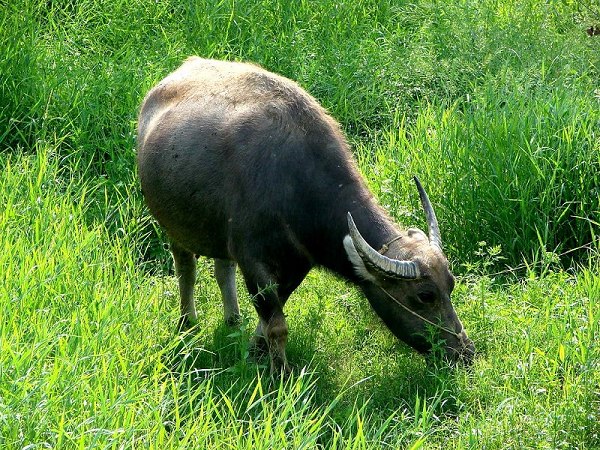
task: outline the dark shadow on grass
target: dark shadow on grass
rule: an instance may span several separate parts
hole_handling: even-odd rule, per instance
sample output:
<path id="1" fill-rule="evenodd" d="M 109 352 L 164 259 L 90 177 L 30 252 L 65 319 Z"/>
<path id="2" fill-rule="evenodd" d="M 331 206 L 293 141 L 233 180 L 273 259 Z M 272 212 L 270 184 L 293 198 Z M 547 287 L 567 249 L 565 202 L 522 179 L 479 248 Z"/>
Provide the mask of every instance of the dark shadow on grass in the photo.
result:
<path id="1" fill-rule="evenodd" d="M 162 360 L 165 371 L 164 376 L 176 380 L 177 393 L 171 391 L 172 403 L 169 408 L 165 408 L 163 415 L 163 423 L 168 432 L 172 430 L 175 419 L 175 403 L 178 403 L 177 420 L 184 422 L 189 418 L 193 419 L 201 406 L 202 398 L 197 392 L 207 388 L 212 392 L 227 392 L 243 405 L 246 400 L 245 395 L 237 396 L 233 392 L 247 393 L 259 376 L 263 385 L 268 386 L 269 378 L 269 370 L 263 361 L 254 361 L 248 357 L 248 347 L 250 334 L 247 321 L 244 321 L 241 326 L 232 327 L 222 323 L 212 330 L 202 329 L 200 323 L 184 331 L 180 331 L 174 326 L 172 338 L 164 343 L 165 352 Z"/>
<path id="2" fill-rule="evenodd" d="M 246 358 L 248 343 L 248 333 L 245 323 L 240 327 L 233 327 L 222 323 L 211 331 L 204 329 L 198 324 L 184 331 L 179 331 L 175 326 L 172 339 L 164 344 L 168 348 L 164 355 L 163 364 L 170 374 L 179 376 L 194 373 L 205 373 L 207 377 L 216 378 L 223 377 L 227 378 L 226 374 L 235 373 L 238 378 L 248 371 L 255 375 L 256 364 Z"/>

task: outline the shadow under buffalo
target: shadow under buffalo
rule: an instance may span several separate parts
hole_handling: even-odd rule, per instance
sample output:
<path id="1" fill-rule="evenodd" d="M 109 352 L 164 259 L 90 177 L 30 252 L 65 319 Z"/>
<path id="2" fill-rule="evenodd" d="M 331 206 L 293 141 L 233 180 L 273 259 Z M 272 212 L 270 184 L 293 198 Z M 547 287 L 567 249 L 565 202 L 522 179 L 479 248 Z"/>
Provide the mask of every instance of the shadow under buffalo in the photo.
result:
<path id="1" fill-rule="evenodd" d="M 344 424 L 359 404 L 383 419 L 395 414 L 404 414 L 408 417 L 417 417 L 424 405 L 438 417 L 457 417 L 461 410 L 461 391 L 454 370 L 440 361 L 429 362 L 400 342 L 388 349 L 396 356 L 388 367 L 376 367 L 371 371 L 349 369 L 350 376 L 342 380 L 335 364 L 337 355 L 332 355 L 324 348 L 317 333 L 310 331 L 320 323 L 311 323 L 311 328 L 295 329 L 288 342 L 287 356 L 293 367 L 293 378 L 303 371 L 310 373 L 315 382 L 312 400 L 316 407 L 324 408 L 335 401 L 336 405 L 328 415 L 339 424 Z M 165 344 L 163 359 L 165 374 L 178 381 L 179 387 L 172 395 L 177 397 L 171 408 L 165 408 L 162 419 L 165 427 L 169 432 L 174 422 L 175 404 L 179 405 L 177 415 L 180 421 L 195 418 L 195 410 L 201 409 L 202 397 L 198 391 L 206 388 L 206 381 L 210 382 L 211 393 L 226 393 L 236 409 L 242 412 L 259 379 L 265 391 L 276 391 L 280 386 L 280 380 L 271 378 L 268 355 L 257 359 L 250 354 L 249 342 L 254 330 L 254 321 L 244 320 L 239 327 L 231 327 L 222 323 L 211 331 L 196 326 L 185 332 L 174 331 L 173 338 Z M 316 315 L 312 320 L 321 321 Z M 352 365 L 352 360 L 345 362 Z"/>

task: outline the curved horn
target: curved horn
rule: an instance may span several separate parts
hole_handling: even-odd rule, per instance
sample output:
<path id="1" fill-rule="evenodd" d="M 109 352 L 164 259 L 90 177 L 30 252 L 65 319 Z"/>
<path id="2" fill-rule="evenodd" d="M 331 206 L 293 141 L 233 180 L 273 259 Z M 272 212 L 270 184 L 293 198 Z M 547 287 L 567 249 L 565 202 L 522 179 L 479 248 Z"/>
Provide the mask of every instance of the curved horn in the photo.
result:
<path id="1" fill-rule="evenodd" d="M 365 265 L 379 273 L 393 278 L 410 279 L 415 279 L 420 277 L 420 272 L 416 263 L 412 261 L 404 261 L 392 259 L 380 254 L 367 243 L 358 230 L 353 220 L 352 215 L 348 212 L 347 217 L 348 221 L 349 233 L 355 248 Z"/>
<path id="2" fill-rule="evenodd" d="M 414 180 L 418 189 L 421 202 L 423 208 L 425 213 L 428 225 L 429 231 L 429 237 L 430 243 L 436 245 L 440 250 L 443 249 L 441 237 L 437 220 L 435 213 L 427 195 L 425 191 L 418 178 L 414 175 Z"/>

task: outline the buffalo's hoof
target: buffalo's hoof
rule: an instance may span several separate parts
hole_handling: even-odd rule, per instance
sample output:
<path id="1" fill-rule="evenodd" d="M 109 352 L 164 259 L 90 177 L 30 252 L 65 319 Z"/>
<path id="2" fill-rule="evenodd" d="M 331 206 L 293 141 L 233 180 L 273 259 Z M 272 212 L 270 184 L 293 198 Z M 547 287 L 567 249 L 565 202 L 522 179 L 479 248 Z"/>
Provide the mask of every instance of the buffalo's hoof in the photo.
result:
<path id="1" fill-rule="evenodd" d="M 178 321 L 178 323 L 177 328 L 179 332 L 184 332 L 189 331 L 197 325 L 197 321 L 191 319 L 187 316 L 181 316 Z"/>
<path id="2" fill-rule="evenodd" d="M 235 314 L 231 316 L 226 318 L 225 319 L 225 324 L 230 327 L 237 327 L 241 325 L 243 321 L 242 320 L 242 316 L 238 314 Z"/>
<path id="3" fill-rule="evenodd" d="M 280 358 L 279 356 L 275 356 L 271 355 L 270 375 L 273 380 L 280 379 L 286 380 L 290 376 L 292 372 L 291 368 L 285 359 Z"/>
<path id="4" fill-rule="evenodd" d="M 267 341 L 263 336 L 259 335 L 255 335 L 250 338 L 249 349 L 249 356 L 251 360 L 257 361 L 263 358 L 269 354 L 269 350 Z"/>

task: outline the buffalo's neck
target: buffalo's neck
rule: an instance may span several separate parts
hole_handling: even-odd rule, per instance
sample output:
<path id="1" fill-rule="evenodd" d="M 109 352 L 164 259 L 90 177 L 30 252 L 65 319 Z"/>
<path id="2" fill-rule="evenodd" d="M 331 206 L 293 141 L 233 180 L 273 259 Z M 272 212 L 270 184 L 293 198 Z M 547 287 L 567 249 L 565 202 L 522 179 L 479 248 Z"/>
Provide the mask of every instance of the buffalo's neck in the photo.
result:
<path id="1" fill-rule="evenodd" d="M 393 239 L 398 233 L 389 217 L 375 201 L 372 195 L 361 182 L 353 186 L 349 186 L 346 192 L 342 192 L 334 201 L 329 212 L 324 214 L 315 232 L 316 236 L 313 241 L 316 245 L 309 244 L 315 263 L 326 268 L 347 279 L 355 282 L 359 280 L 343 246 L 343 240 L 349 234 L 347 214 L 350 212 L 359 231 L 365 240 L 374 248 L 378 250 L 386 243 Z"/>
<path id="2" fill-rule="evenodd" d="M 345 251 L 343 244 L 344 237 L 349 234 L 347 214 L 350 212 L 359 231 L 365 240 L 375 249 L 379 249 L 397 235 L 398 231 L 389 217 L 377 203 L 357 169 L 347 145 L 339 133 L 331 130 L 311 145 L 305 145 L 292 155 L 302 155 L 302 159 L 295 165 L 285 167 L 285 178 L 281 184 L 295 187 L 293 194 L 286 198 L 294 200 L 286 204 L 286 219 L 293 228 L 298 242 L 308 253 L 312 263 L 326 268 L 351 281 L 359 281 Z"/>

